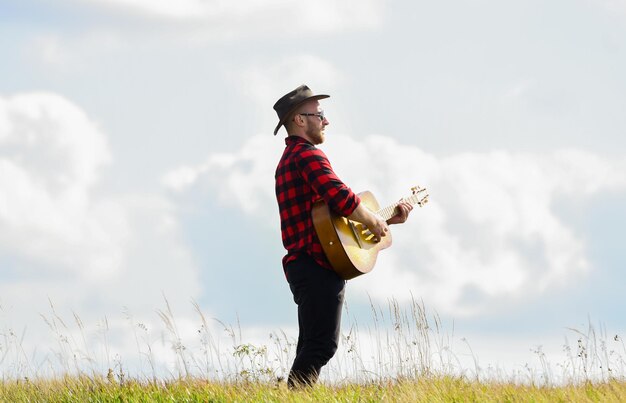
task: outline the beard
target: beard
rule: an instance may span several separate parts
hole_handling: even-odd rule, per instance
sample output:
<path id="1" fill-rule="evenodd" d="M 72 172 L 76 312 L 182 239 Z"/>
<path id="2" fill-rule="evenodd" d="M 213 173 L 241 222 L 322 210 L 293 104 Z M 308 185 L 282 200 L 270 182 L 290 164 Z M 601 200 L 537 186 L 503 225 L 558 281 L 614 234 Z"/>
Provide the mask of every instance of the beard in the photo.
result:
<path id="1" fill-rule="evenodd" d="M 307 135 L 314 145 L 322 144 L 324 142 L 325 138 L 324 130 L 323 128 L 315 127 L 309 127 L 306 132 Z"/>

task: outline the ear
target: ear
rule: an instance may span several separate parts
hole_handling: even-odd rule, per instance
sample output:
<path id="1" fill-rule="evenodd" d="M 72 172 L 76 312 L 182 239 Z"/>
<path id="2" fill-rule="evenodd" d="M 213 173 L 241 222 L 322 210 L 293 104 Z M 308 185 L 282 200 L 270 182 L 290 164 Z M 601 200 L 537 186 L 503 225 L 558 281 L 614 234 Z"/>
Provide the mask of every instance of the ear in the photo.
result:
<path id="1" fill-rule="evenodd" d="M 302 127 L 305 125 L 305 120 L 301 114 L 295 113 L 292 117 L 292 119 L 297 126 Z"/>

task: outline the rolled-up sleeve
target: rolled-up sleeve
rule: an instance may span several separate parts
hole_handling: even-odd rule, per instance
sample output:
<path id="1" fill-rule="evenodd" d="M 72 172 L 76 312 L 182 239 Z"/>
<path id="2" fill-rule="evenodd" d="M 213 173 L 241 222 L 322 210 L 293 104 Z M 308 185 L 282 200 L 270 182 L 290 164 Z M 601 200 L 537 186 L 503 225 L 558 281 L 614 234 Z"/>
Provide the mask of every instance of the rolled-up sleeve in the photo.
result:
<path id="1" fill-rule="evenodd" d="M 343 216 L 349 216 L 358 206 L 360 202 L 360 198 L 346 185 L 340 180 L 334 172 L 330 163 L 324 152 L 313 146 L 308 146 L 306 150 L 301 153 L 298 163 L 299 168 L 303 178 L 311 187 L 318 196 L 324 200 L 331 210 Z"/>

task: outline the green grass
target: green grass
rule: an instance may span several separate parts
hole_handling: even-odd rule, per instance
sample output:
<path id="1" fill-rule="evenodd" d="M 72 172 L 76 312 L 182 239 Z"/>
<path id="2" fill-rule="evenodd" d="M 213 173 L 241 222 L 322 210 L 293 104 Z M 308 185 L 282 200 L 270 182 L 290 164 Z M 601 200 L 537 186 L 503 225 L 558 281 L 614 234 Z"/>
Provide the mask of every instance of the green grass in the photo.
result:
<path id="1" fill-rule="evenodd" d="M 257 346 L 242 339 L 239 331 L 218 321 L 222 328 L 215 328 L 195 303 L 199 321 L 192 338 L 186 338 L 179 332 L 175 318 L 166 299 L 166 309 L 157 311 L 164 328 L 150 329 L 130 317 L 128 338 L 136 342 L 137 350 L 134 370 L 128 361 L 130 355 L 122 356 L 112 352 L 108 344 L 108 323 L 98 332 L 89 331 L 77 315 L 73 314 L 74 326 L 51 306 L 51 314 L 43 316 L 57 349 L 38 355 L 24 348 L 22 338 L 6 324 L 0 324 L 0 402 L 246 402 L 250 401 L 275 402 L 377 402 L 381 401 L 400 402 L 565 402 L 626 401 L 626 347 L 621 336 L 598 331 L 590 324 L 586 331 L 571 329 L 575 336 L 574 345 L 564 344 L 565 362 L 550 363 L 540 346 L 532 350 L 540 365 L 538 369 L 528 366 L 513 374 L 485 372 L 472 352 L 473 368 L 463 366 L 451 348 L 453 336 L 447 333 L 437 315 L 429 315 L 422 303 L 415 302 L 404 308 L 392 299 L 387 307 L 372 307 L 373 324 L 364 327 L 348 319 L 341 341 L 342 354 L 338 354 L 322 371 L 322 382 L 311 389 L 294 392 L 287 389 L 284 380 L 294 355 L 295 341 L 283 333 L 270 335 L 270 344 Z M 154 348 L 160 345 L 167 347 L 172 354 L 165 369 Z M 219 333 L 226 334 L 226 342 L 219 344 Z M 99 346 L 92 343 L 102 339 Z"/>
<path id="2" fill-rule="evenodd" d="M 142 382 L 131 380 L 121 383 L 103 378 L 68 377 L 61 379 L 49 380 L 3 381 L 0 385 L 0 400 L 4 402 L 31 402 L 35 401 L 66 402 L 245 402 L 253 401 L 266 402 L 377 402 L 381 401 L 402 402 L 600 402 L 626 402 L 626 382 L 611 381 L 597 384 L 587 383 L 554 387 L 546 387 L 508 383 L 468 381 L 460 378 L 445 377 L 334 386 L 322 384 L 300 391 L 289 391 L 284 384 L 274 384 L 247 382 L 218 383 L 199 380 L 181 380 L 166 382 Z"/>

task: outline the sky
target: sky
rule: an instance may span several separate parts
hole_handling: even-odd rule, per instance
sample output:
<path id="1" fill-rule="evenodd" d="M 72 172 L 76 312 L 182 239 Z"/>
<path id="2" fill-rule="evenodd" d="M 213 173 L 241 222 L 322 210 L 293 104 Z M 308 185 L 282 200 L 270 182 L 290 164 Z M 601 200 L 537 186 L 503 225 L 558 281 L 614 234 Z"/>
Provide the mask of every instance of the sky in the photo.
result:
<path id="1" fill-rule="evenodd" d="M 281 331 L 293 338 L 297 333 L 295 306 L 281 267 L 282 248 L 274 189 L 274 171 L 284 145 L 284 131 L 271 135 L 278 119 L 271 106 L 281 96 L 301 84 L 332 97 L 320 102 L 330 122 L 323 146 L 338 175 L 355 191 L 372 190 L 382 205 L 393 203 L 418 184 L 429 189 L 430 202 L 414 210 L 407 224 L 392 227 L 394 245 L 380 254 L 374 271 L 347 283 L 345 332 L 351 319 L 366 325 L 372 322 L 372 306 L 387 306 L 391 300 L 408 309 L 418 299 L 460 343 L 458 356 L 480 359 L 481 365 L 516 370 L 536 360 L 539 346 L 557 363 L 563 359 L 564 341 L 580 336 L 575 330 L 598 329 L 626 355 L 619 338 L 626 331 L 622 235 L 626 217 L 626 2 L 622 0 L 499 1 L 489 0 L 406 1 L 356 0 L 310 2 L 181 0 L 176 2 L 139 0 L 1 0 L 0 7 L 0 327 L 5 343 L 2 365 L 7 373 L 34 372 L 55 365 L 70 365 L 61 358 L 67 333 L 77 349 L 106 349 L 104 361 L 138 354 L 137 328 L 166 368 L 173 361 L 161 315 L 170 308 L 181 340 L 196 338 L 199 309 L 219 334 L 221 323 L 240 328 L 241 339 L 261 343 L 269 333 Z"/>

